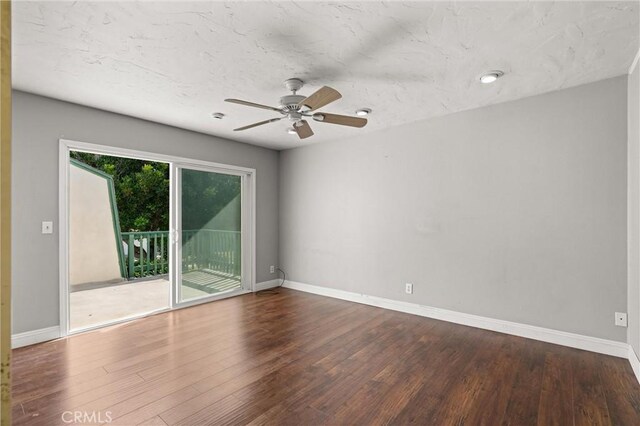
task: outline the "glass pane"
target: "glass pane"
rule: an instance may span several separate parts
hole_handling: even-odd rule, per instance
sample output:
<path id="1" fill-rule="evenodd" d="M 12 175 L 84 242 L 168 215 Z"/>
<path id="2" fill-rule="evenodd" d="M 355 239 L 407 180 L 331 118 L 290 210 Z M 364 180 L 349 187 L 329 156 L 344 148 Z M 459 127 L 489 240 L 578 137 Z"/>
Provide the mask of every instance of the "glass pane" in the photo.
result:
<path id="1" fill-rule="evenodd" d="M 181 301 L 204 297 L 235 290 L 241 288 L 241 176 L 182 169 L 181 191 L 182 195 L 181 212 L 182 245 L 181 266 Z"/>

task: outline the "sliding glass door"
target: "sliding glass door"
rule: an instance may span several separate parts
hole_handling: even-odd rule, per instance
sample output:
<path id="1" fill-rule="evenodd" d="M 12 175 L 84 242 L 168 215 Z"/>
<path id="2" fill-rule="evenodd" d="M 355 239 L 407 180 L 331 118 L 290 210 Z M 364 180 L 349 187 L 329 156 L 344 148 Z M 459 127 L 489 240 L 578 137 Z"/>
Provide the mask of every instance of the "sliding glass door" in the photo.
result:
<path id="1" fill-rule="evenodd" d="M 176 166 L 177 187 L 176 244 L 177 273 L 175 283 L 175 304 L 183 304 L 204 299 L 224 297 L 241 293 L 248 289 L 246 271 L 245 231 L 247 214 L 244 186 L 246 178 L 243 174 L 213 169 Z"/>
<path id="2" fill-rule="evenodd" d="M 63 335 L 137 318 L 157 312 L 206 302 L 252 291 L 255 271 L 255 170 L 247 168 L 60 139 L 60 271 L 60 325 Z"/>

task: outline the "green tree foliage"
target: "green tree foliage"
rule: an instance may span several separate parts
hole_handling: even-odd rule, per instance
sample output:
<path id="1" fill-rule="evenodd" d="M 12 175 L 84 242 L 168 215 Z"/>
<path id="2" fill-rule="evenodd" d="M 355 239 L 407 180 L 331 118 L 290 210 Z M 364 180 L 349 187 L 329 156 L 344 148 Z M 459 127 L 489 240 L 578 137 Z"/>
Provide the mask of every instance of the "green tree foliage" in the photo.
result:
<path id="1" fill-rule="evenodd" d="M 228 175 L 191 170 L 183 170 L 182 177 L 182 219 L 183 230 L 191 229 L 212 228 L 212 220 L 240 194 L 241 181 L 239 176 Z M 240 231 L 240 209 L 232 209 L 223 222 L 217 221 L 215 229 Z"/>
<path id="2" fill-rule="evenodd" d="M 106 172 L 113 177 L 120 222 L 122 232 L 141 231 L 169 231 L 169 196 L 170 192 L 169 165 L 164 163 L 72 151 L 71 157 L 99 170 Z M 241 179 L 236 176 L 190 170 L 184 170 L 182 178 L 182 225 L 184 230 L 200 229 L 204 227 L 211 227 L 211 221 L 240 194 Z M 232 210 L 223 227 L 229 230 L 240 230 L 240 209 Z"/>

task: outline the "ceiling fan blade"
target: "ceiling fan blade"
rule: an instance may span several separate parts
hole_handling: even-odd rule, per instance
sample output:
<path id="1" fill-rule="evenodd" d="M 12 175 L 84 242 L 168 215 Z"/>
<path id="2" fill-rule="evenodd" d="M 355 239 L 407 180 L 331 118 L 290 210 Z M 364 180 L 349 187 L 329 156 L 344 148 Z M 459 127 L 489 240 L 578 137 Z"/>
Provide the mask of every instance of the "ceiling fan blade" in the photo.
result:
<path id="1" fill-rule="evenodd" d="M 342 96 L 339 92 L 332 88 L 327 86 L 324 86 L 318 90 L 298 104 L 301 107 L 305 106 L 309 108 L 309 110 L 315 110 L 324 106 L 341 98 Z"/>
<path id="2" fill-rule="evenodd" d="M 321 122 L 341 125 L 361 128 L 367 124 L 367 120 L 363 118 L 357 117 L 346 116 L 334 114 L 326 113 L 317 113 L 312 116 L 314 120 Z"/>
<path id="3" fill-rule="evenodd" d="M 264 109 L 276 111 L 280 112 L 281 110 L 277 108 L 260 104 L 255 103 L 241 100 L 237 99 L 225 99 L 226 102 L 234 103 L 247 106 Z"/>
<path id="4" fill-rule="evenodd" d="M 314 133 L 306 120 L 302 120 L 296 123 L 295 123 L 293 127 L 300 139 L 304 139 L 309 137 L 313 135 Z"/>
<path id="5" fill-rule="evenodd" d="M 278 121 L 283 119 L 285 117 L 278 117 L 280 118 L 275 118 L 259 122 L 242 127 L 234 129 L 234 131 L 240 131 L 267 124 Z"/>

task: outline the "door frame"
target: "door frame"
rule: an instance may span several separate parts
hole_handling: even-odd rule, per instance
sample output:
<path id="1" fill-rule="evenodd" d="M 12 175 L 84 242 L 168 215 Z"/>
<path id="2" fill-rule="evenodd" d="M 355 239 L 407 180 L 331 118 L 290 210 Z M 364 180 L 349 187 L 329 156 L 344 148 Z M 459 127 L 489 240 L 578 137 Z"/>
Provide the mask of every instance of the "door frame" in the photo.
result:
<path id="1" fill-rule="evenodd" d="M 256 263 L 256 169 L 183 157 L 161 154 L 145 151 L 77 141 L 60 138 L 59 143 L 59 233 L 59 291 L 60 337 L 120 323 L 162 312 L 209 302 L 241 293 L 196 299 L 175 304 L 174 286 L 176 286 L 174 260 L 176 253 L 176 243 L 170 245 L 169 259 L 171 280 L 169 308 L 136 315 L 112 322 L 72 331 L 69 330 L 69 258 L 69 244 L 68 240 L 69 224 L 69 191 L 70 151 L 78 151 L 168 163 L 170 167 L 170 226 L 175 231 L 176 217 L 175 210 L 180 206 L 174 206 L 176 198 L 176 180 L 174 174 L 178 166 L 208 171 L 215 170 L 243 176 L 243 192 L 242 201 L 249 203 L 243 210 L 243 219 L 246 223 L 248 246 L 245 246 L 245 237 L 243 236 L 242 258 L 247 267 L 248 278 L 243 277 L 243 293 L 255 291 Z"/>

